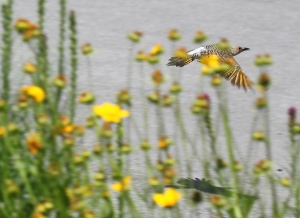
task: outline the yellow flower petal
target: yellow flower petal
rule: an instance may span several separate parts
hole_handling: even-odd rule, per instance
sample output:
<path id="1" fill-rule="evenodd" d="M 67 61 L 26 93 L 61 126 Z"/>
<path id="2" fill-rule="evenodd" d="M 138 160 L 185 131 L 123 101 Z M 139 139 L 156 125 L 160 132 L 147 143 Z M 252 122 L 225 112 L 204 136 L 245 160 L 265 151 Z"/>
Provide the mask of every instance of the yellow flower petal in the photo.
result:
<path id="1" fill-rule="evenodd" d="M 162 194 L 156 193 L 158 194 L 154 194 L 153 196 L 153 200 L 155 203 L 156 204 L 159 206 L 164 207 L 166 206 L 166 201 L 165 203 L 164 195 Z"/>
<path id="2" fill-rule="evenodd" d="M 23 87 L 21 90 L 21 92 L 29 96 L 34 99 L 36 103 L 42 102 L 45 98 L 45 93 L 43 89 L 37 86 L 31 85 L 32 86 Z"/>
<path id="3" fill-rule="evenodd" d="M 153 200 L 158 206 L 165 207 L 172 207 L 177 204 L 177 203 L 180 199 L 182 197 L 180 193 L 176 190 L 171 188 L 172 189 L 167 189 L 163 194 L 157 193 L 153 195 Z"/>
<path id="4" fill-rule="evenodd" d="M 121 122 L 121 118 L 129 116 L 130 112 L 126 110 L 122 110 L 120 106 L 118 105 L 116 105 L 106 102 L 101 105 L 95 106 L 94 106 L 93 110 L 95 114 L 102 118 L 104 121 L 109 122 L 113 122 L 117 123 Z"/>
<path id="5" fill-rule="evenodd" d="M 165 193 L 165 198 L 167 206 L 170 207 L 174 206 L 178 201 L 181 197 L 181 194 L 177 191 L 174 189 L 167 189 L 167 191 Z"/>

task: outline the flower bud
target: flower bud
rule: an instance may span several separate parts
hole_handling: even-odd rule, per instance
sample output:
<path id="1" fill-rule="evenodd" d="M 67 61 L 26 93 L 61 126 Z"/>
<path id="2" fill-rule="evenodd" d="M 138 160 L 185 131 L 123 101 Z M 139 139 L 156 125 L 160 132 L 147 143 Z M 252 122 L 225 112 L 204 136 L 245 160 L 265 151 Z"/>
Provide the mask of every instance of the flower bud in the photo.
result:
<path id="1" fill-rule="evenodd" d="M 181 58 L 185 58 L 189 55 L 187 55 L 187 51 L 186 51 L 185 47 L 179 47 L 179 48 L 175 50 L 174 55 L 176 57 Z"/>
<path id="2" fill-rule="evenodd" d="M 174 158 L 171 157 L 173 156 L 168 155 L 165 161 L 165 165 L 168 166 L 173 166 L 176 162 Z"/>
<path id="3" fill-rule="evenodd" d="M 128 144 L 123 144 L 120 149 L 121 153 L 125 154 L 129 154 L 132 150 L 132 147 Z"/>
<path id="4" fill-rule="evenodd" d="M 164 82 L 164 76 L 160 70 L 155 70 L 152 74 L 152 80 L 155 85 L 158 86 Z"/>
<path id="5" fill-rule="evenodd" d="M 205 39 L 206 41 L 208 37 L 207 36 L 203 31 L 197 31 L 195 34 L 194 38 L 194 42 L 197 43 L 201 43 L 205 41 Z"/>
<path id="6" fill-rule="evenodd" d="M 173 94 L 177 94 L 181 92 L 182 91 L 182 87 L 180 86 L 178 82 L 174 81 L 169 90 L 169 92 Z"/>
<path id="7" fill-rule="evenodd" d="M 217 47 L 222 50 L 226 50 L 231 49 L 231 45 L 229 44 L 227 39 L 225 38 L 221 38 L 220 42 L 218 44 L 217 42 Z"/>
<path id="8" fill-rule="evenodd" d="M 149 94 L 147 97 L 150 102 L 155 103 L 157 103 L 155 104 L 159 103 L 160 98 L 157 92 L 152 92 L 154 93 Z"/>
<path id="9" fill-rule="evenodd" d="M 100 143 L 96 143 L 93 147 L 93 153 L 97 155 L 102 153 L 102 148 Z"/>
<path id="10" fill-rule="evenodd" d="M 131 40 L 131 41 L 136 43 L 140 41 L 140 37 L 141 38 L 143 34 L 142 32 L 137 30 L 138 31 L 135 31 L 127 35 L 127 38 Z"/>
<path id="11" fill-rule="evenodd" d="M 284 178 L 280 180 L 281 185 L 285 186 L 286 187 L 290 187 L 291 186 L 291 182 L 289 178 Z"/>
<path id="12" fill-rule="evenodd" d="M 139 62 L 147 61 L 148 59 L 148 55 L 144 52 L 143 51 L 139 51 L 135 58 L 136 61 Z"/>
<path id="13" fill-rule="evenodd" d="M 0 111 L 4 109 L 5 109 L 6 103 L 6 101 L 5 100 L 0 98 Z"/>
<path id="14" fill-rule="evenodd" d="M 216 161 L 216 165 L 218 169 L 222 169 L 226 168 L 228 164 L 221 158 L 217 158 Z"/>
<path id="15" fill-rule="evenodd" d="M 150 54 L 147 59 L 147 62 L 152 65 L 159 63 L 159 59 L 158 55 L 152 55 Z"/>
<path id="16" fill-rule="evenodd" d="M 82 45 L 81 50 L 84 55 L 89 55 L 93 53 L 94 51 L 90 43 L 85 43 L 87 44 Z"/>
<path id="17" fill-rule="evenodd" d="M 65 76 L 66 75 L 61 74 L 59 75 L 53 79 L 53 83 L 56 87 L 60 88 L 64 88 L 66 86 L 66 82 L 67 80 Z"/>
<path id="18" fill-rule="evenodd" d="M 168 34 L 168 38 L 173 41 L 176 41 L 180 39 L 181 37 L 181 36 L 177 29 L 171 29 Z"/>
<path id="19" fill-rule="evenodd" d="M 213 75 L 211 82 L 211 85 L 214 86 L 220 86 L 222 83 L 222 78 L 218 75 L 214 74 L 216 75 Z"/>
<path id="20" fill-rule="evenodd" d="M 108 143 L 106 146 L 106 149 L 108 153 L 112 153 L 116 151 L 117 149 L 117 147 L 112 144 Z"/>
<path id="21" fill-rule="evenodd" d="M 252 140 L 259 141 L 264 141 L 265 139 L 265 135 L 262 131 L 258 130 L 259 131 L 255 131 L 252 135 Z"/>
<path id="22" fill-rule="evenodd" d="M 268 73 L 261 73 L 258 79 L 258 85 L 262 86 L 265 90 L 266 89 L 270 86 L 271 82 L 271 80 Z"/>
<path id="23" fill-rule="evenodd" d="M 236 172 L 240 171 L 244 168 L 243 167 L 237 160 L 236 162 L 235 160 L 234 165 L 233 167 Z"/>
<path id="24" fill-rule="evenodd" d="M 164 95 L 162 97 L 162 106 L 167 107 L 171 106 L 175 101 L 176 99 L 174 96 Z"/>
<path id="25" fill-rule="evenodd" d="M 297 109 L 294 107 L 290 107 L 288 110 L 289 120 L 289 124 L 290 126 L 294 125 L 296 118 Z"/>
<path id="26" fill-rule="evenodd" d="M 90 128 L 95 126 L 96 124 L 96 118 L 94 116 L 90 116 L 86 119 L 85 126 L 86 128 Z"/>
<path id="27" fill-rule="evenodd" d="M 76 141 L 74 137 L 70 135 L 65 136 L 63 138 L 63 142 L 64 146 L 69 147 L 71 147 L 75 145 L 75 141 Z"/>
<path id="28" fill-rule="evenodd" d="M 33 63 L 29 62 L 25 62 L 27 63 L 24 63 L 23 68 L 23 72 L 26 73 L 31 74 L 36 72 L 36 67 Z"/>
<path id="29" fill-rule="evenodd" d="M 265 97 L 260 97 L 256 99 L 255 104 L 255 105 L 257 109 L 261 109 L 265 108 L 268 104 L 268 103 Z"/>
<path id="30" fill-rule="evenodd" d="M 171 179 L 176 177 L 176 172 L 174 168 L 172 167 L 166 167 L 162 170 L 164 171 L 162 172 L 164 177 L 169 178 Z"/>
<path id="31" fill-rule="evenodd" d="M 271 168 L 271 162 L 268 160 L 261 160 L 256 163 L 253 171 L 254 173 L 259 175 L 259 174 L 268 172 Z"/>
<path id="32" fill-rule="evenodd" d="M 8 125 L 8 132 L 11 133 L 16 133 L 20 131 L 20 129 L 18 125 L 14 123 L 10 122 Z"/>
<path id="33" fill-rule="evenodd" d="M 293 133 L 296 134 L 300 134 L 300 124 L 298 123 L 294 125 L 292 129 Z"/>
<path id="34" fill-rule="evenodd" d="M 160 184 L 159 180 L 155 177 L 151 177 L 153 178 L 150 178 L 148 182 L 150 186 L 156 187 L 160 185 Z"/>
<path id="35" fill-rule="evenodd" d="M 147 151 L 145 150 L 150 150 L 151 149 L 151 145 L 147 139 L 146 139 L 142 141 L 140 145 L 140 147 L 141 149 Z"/>
<path id="36" fill-rule="evenodd" d="M 164 52 L 163 48 L 161 44 L 157 44 L 153 46 L 150 51 L 150 55 L 152 56 L 156 56 L 162 54 Z"/>
<path id="37" fill-rule="evenodd" d="M 159 171 L 162 171 L 164 169 L 164 165 L 162 161 L 160 160 L 158 160 L 156 165 L 156 169 Z"/>
<path id="38" fill-rule="evenodd" d="M 272 64 L 272 60 L 270 54 L 267 54 L 263 55 L 257 55 L 255 59 L 254 64 L 259 67 L 264 66 L 270 65 Z"/>
<path id="39" fill-rule="evenodd" d="M 203 197 L 200 191 L 194 191 L 191 197 L 192 202 L 196 204 L 199 203 L 201 203 L 203 201 Z"/>
<path id="40" fill-rule="evenodd" d="M 209 200 L 211 204 L 217 208 L 223 208 L 227 203 L 226 199 L 223 197 L 219 195 L 214 195 L 210 196 Z"/>
<path id="41" fill-rule="evenodd" d="M 49 116 L 46 114 L 41 114 L 37 116 L 37 120 L 38 124 L 43 125 L 49 125 L 51 122 Z"/>
<path id="42" fill-rule="evenodd" d="M 93 104 L 95 99 L 95 95 L 92 92 L 86 91 L 82 93 L 81 94 L 79 98 L 78 97 L 78 102 L 85 104 Z"/>
<path id="43" fill-rule="evenodd" d="M 117 99 L 119 103 L 123 103 L 127 105 L 131 105 L 131 96 L 127 89 L 122 89 L 117 95 Z"/>
<path id="44" fill-rule="evenodd" d="M 4 137 L 7 133 L 7 131 L 4 126 L 0 126 L 0 139 Z"/>
<path id="45" fill-rule="evenodd" d="M 168 147 L 173 143 L 171 139 L 166 136 L 161 136 L 158 142 L 158 146 L 160 149 L 164 149 Z"/>
<path id="46" fill-rule="evenodd" d="M 106 180 L 106 176 L 104 172 L 102 171 L 100 171 L 94 174 L 94 179 L 98 181 L 105 181 Z"/>

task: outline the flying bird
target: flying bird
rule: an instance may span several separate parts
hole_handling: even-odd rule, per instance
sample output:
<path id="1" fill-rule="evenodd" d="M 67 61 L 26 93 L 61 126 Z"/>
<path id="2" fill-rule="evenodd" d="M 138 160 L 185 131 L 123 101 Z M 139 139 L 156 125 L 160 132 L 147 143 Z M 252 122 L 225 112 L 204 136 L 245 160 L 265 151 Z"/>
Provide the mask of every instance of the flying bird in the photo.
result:
<path id="1" fill-rule="evenodd" d="M 241 86 L 246 92 L 248 88 L 252 89 L 253 83 L 245 74 L 242 69 L 233 56 L 235 56 L 246 50 L 251 50 L 248 48 L 239 46 L 235 48 L 227 47 L 223 48 L 217 44 L 214 44 L 201 47 L 188 51 L 186 57 L 171 57 L 168 62 L 167 66 L 171 66 L 182 67 L 190 63 L 195 60 L 201 63 L 206 64 L 203 60 L 213 56 L 217 57 L 220 64 L 226 64 L 230 67 L 226 71 L 220 72 L 219 71 L 219 75 L 225 78 L 230 81 L 233 85 L 237 85 L 239 89 Z"/>
<path id="2" fill-rule="evenodd" d="M 193 179 L 189 178 L 185 179 L 186 178 L 182 178 L 177 181 L 177 183 L 181 185 L 169 185 L 165 186 L 168 187 L 178 189 L 194 189 L 211 194 L 220 195 L 228 197 L 232 197 L 234 194 L 234 192 L 230 191 L 229 188 L 225 188 L 221 187 L 213 186 L 210 181 L 203 178 L 201 180 L 197 178 Z M 253 196 L 239 193 L 237 193 L 238 197 L 250 200 L 257 200 L 258 198 L 257 196 Z"/>

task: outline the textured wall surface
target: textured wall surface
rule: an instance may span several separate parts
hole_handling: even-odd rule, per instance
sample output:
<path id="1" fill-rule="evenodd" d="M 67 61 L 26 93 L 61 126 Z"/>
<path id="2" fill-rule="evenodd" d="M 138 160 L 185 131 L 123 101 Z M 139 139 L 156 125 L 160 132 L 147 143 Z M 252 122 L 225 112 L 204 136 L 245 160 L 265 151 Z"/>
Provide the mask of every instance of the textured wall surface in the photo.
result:
<path id="1" fill-rule="evenodd" d="M 222 36 L 228 38 L 231 44 L 249 47 L 250 51 L 244 52 L 236 58 L 246 73 L 252 80 L 256 80 L 259 72 L 253 63 L 256 54 L 271 53 L 274 63 L 268 70 L 271 76 L 273 83 L 268 93 L 271 107 L 270 117 L 271 123 L 271 141 L 275 163 L 275 169 L 288 166 L 287 153 L 288 149 L 287 112 L 288 107 L 293 106 L 300 108 L 300 89 L 299 80 L 300 48 L 299 37 L 300 33 L 299 20 L 300 3 L 296 0 L 283 1 L 275 0 L 192 0 L 188 1 L 174 0 L 142 0 L 110 1 L 74 0 L 69 2 L 69 9 L 75 10 L 77 14 L 79 35 L 79 44 L 90 42 L 97 52 L 91 58 L 93 77 L 93 89 L 99 97 L 97 103 L 114 99 L 116 91 L 126 86 L 125 80 L 128 69 L 129 42 L 126 38 L 126 34 L 134 30 L 138 29 L 144 32 L 142 42 L 137 45 L 136 50 L 142 50 L 149 51 L 150 47 L 156 43 L 162 43 L 166 51 L 160 65 L 163 72 L 169 75 L 173 69 L 168 68 L 164 65 L 171 54 L 171 45 L 166 36 L 170 28 L 176 28 L 181 32 L 183 37 L 177 44 L 185 47 L 189 50 L 197 46 L 191 41 L 196 30 L 203 30 L 210 36 L 209 40 L 204 44 L 217 43 Z M 236 144 L 241 155 L 248 156 L 245 147 L 249 145 L 250 131 L 254 114 L 253 102 L 258 93 L 254 94 L 250 92 L 246 93 L 228 84 L 228 100 L 230 104 L 230 117 Z M 190 132 L 194 131 L 194 119 L 189 110 L 190 105 L 198 90 L 199 82 L 199 71 L 200 67 L 198 63 L 193 63 L 180 70 L 182 83 L 184 87 L 182 105 L 186 105 L 185 116 Z M 47 2 L 48 9 L 46 17 L 46 27 L 50 45 L 55 46 L 58 38 L 58 8 L 57 1 L 52 0 Z M 36 21 L 35 1 L 31 0 L 17 1 L 15 6 L 16 12 L 15 17 L 24 17 Z M 14 74 L 19 75 L 21 64 L 33 55 L 25 51 L 29 49 L 20 42 L 15 44 L 20 50 L 16 56 L 16 65 Z M 80 90 L 90 89 L 87 82 L 87 64 L 83 56 L 79 69 Z M 139 66 L 135 63 L 132 67 L 133 76 L 132 91 L 136 100 L 142 98 L 138 95 L 140 81 Z M 263 145 L 255 144 L 254 161 L 265 157 Z M 141 104 L 137 101 L 134 106 L 134 112 L 137 117 L 141 116 Z M 51 60 L 56 61 L 57 48 L 53 47 L 50 51 Z M 211 94 L 214 103 L 215 94 L 206 81 L 205 90 Z M 86 117 L 88 110 L 79 108 L 79 117 Z M 145 74 L 150 75 L 154 68 L 145 66 L 144 70 Z M 220 149 L 225 148 L 225 142 L 219 137 Z M 173 129 L 174 121 L 170 120 L 169 131 Z M 147 90 L 151 88 L 150 80 L 146 78 L 148 85 Z M 195 171 L 195 176 L 201 176 L 201 171 Z M 132 163 L 139 162 L 138 156 Z M 56 73 L 55 66 L 52 72 Z M 140 171 L 136 169 L 136 175 Z M 183 171 L 179 175 L 185 175 Z"/>

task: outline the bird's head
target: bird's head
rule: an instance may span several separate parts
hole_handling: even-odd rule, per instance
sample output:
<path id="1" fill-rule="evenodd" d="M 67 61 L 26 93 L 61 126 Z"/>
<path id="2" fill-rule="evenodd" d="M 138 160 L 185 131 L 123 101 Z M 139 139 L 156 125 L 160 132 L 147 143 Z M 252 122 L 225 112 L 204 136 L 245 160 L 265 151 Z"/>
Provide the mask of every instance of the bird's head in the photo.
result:
<path id="1" fill-rule="evenodd" d="M 232 52 L 233 56 L 234 56 L 244 51 L 249 50 L 251 50 L 249 48 L 245 47 L 238 46 L 234 48 Z"/>

